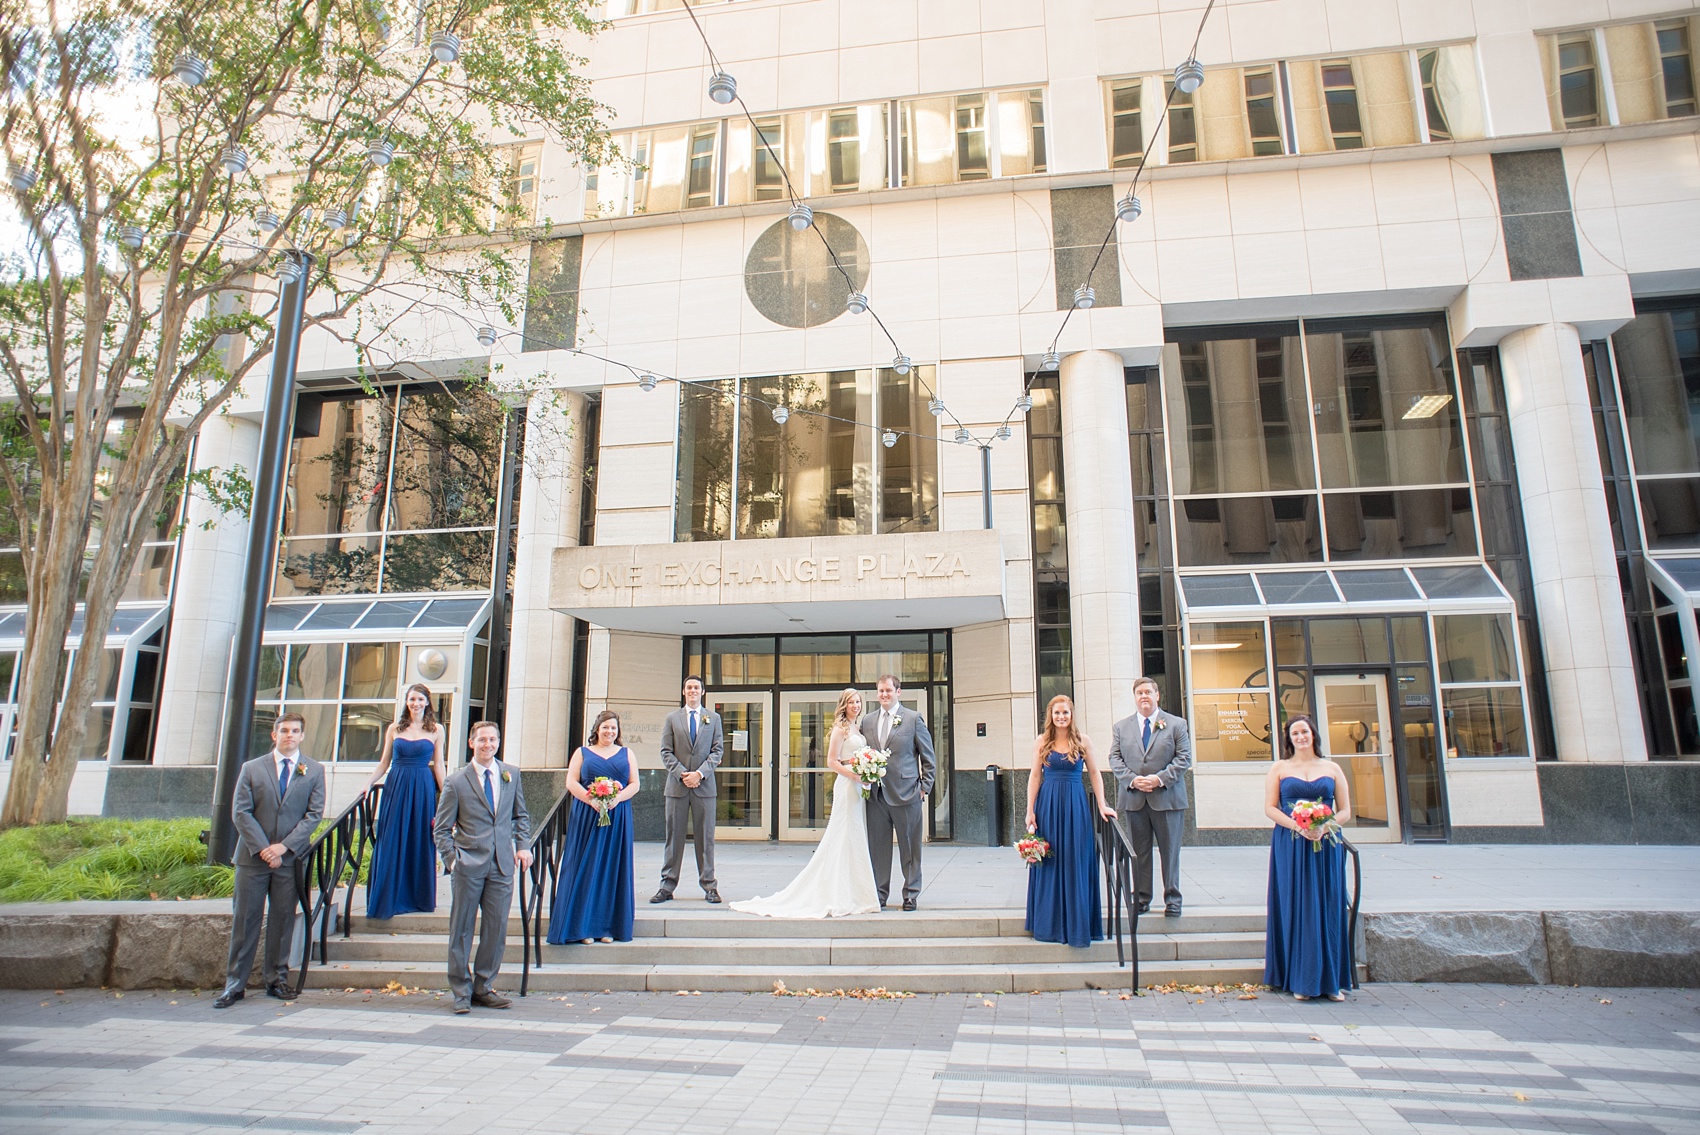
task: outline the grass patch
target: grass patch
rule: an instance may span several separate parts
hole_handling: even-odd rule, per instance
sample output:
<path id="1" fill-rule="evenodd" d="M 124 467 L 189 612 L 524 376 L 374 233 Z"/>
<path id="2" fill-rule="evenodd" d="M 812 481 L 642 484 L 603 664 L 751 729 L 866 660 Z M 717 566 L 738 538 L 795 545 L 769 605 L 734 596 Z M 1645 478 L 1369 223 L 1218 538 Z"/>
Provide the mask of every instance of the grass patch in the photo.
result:
<path id="1" fill-rule="evenodd" d="M 195 818 L 174 820 L 84 820 L 0 832 L 0 903 L 94 900 L 227 898 L 233 890 L 233 870 L 206 864 L 206 849 L 198 840 L 205 820 Z"/>

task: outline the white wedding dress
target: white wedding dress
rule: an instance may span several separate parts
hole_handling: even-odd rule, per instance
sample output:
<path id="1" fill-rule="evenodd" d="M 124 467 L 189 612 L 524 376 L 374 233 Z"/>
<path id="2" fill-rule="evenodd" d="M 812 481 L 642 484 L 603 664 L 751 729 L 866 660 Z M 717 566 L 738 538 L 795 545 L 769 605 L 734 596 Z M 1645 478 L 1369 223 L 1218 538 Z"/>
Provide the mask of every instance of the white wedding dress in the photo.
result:
<path id="1" fill-rule="evenodd" d="M 856 782 L 835 773 L 833 805 L 827 828 L 807 864 L 791 883 L 774 895 L 730 904 L 731 910 L 779 918 L 815 919 L 877 912 L 879 903 L 867 842 L 866 803 Z M 838 751 L 842 754 L 854 753 L 867 744 L 860 732 L 846 735 Z"/>

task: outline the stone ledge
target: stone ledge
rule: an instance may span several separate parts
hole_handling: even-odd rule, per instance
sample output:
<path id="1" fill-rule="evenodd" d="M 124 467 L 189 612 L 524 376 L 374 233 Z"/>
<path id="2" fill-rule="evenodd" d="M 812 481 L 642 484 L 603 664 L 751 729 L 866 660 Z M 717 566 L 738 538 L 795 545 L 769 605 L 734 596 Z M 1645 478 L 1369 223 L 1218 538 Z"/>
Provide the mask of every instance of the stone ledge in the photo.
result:
<path id="1" fill-rule="evenodd" d="M 1470 982 L 1520 984 L 1550 984 L 1552 980 L 1542 914 L 1534 912 L 1363 914 L 1363 957 L 1371 982 Z"/>
<path id="2" fill-rule="evenodd" d="M 78 987 L 109 987 L 119 989 L 219 988 L 223 984 L 232 915 L 229 899 L 178 903 L 124 902 L 31 903 L 0 907 L 0 988 L 31 989 Z M 258 981 L 258 958 L 251 982 Z"/>
<path id="3" fill-rule="evenodd" d="M 1604 911 L 1600 912 L 1551 912 L 1544 915 L 1546 944 L 1554 984 L 1610 986 L 1700 987 L 1700 912 Z"/>

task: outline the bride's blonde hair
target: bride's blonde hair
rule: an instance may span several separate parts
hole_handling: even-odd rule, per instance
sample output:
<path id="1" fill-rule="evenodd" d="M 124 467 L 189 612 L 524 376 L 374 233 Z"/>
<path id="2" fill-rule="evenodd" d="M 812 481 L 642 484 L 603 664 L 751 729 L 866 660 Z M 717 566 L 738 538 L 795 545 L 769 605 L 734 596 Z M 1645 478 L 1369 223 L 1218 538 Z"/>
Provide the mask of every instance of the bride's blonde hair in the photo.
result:
<path id="1" fill-rule="evenodd" d="M 853 726 L 855 723 L 849 715 L 849 709 L 852 699 L 859 699 L 860 695 L 858 691 L 848 686 L 840 695 L 835 713 L 835 724 L 844 724 Z"/>

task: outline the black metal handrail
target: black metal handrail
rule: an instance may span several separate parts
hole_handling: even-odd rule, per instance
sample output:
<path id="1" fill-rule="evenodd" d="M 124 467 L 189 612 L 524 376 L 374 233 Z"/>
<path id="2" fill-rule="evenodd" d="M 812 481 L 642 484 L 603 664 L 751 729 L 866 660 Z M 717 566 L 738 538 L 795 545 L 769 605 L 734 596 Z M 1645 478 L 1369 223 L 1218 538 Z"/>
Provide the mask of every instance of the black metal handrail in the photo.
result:
<path id="1" fill-rule="evenodd" d="M 551 908 L 558 890 L 562 855 L 572 799 L 570 792 L 564 790 L 542 823 L 535 828 L 529 847 L 533 861 L 519 881 L 519 892 L 523 941 L 520 996 L 528 995 L 529 972 L 533 962 L 541 969 L 545 910 Z M 548 902 L 544 901 L 546 884 Z"/>
<path id="2" fill-rule="evenodd" d="M 1137 995 L 1139 991 L 1139 954 L 1136 899 L 1133 889 L 1133 869 L 1138 857 L 1119 820 L 1104 820 L 1100 814 L 1097 818 L 1100 857 L 1105 875 L 1106 929 L 1116 943 L 1118 968 L 1131 963 L 1131 992 Z M 1123 933 L 1123 914 L 1125 908 L 1126 926 L 1132 948 L 1124 948 Z"/>
<path id="3" fill-rule="evenodd" d="M 1356 945 L 1356 930 L 1359 916 L 1361 893 L 1361 858 L 1358 850 L 1352 842 L 1341 833 L 1340 840 L 1351 857 L 1353 876 L 1352 894 L 1349 909 L 1348 940 L 1348 973 L 1352 988 L 1357 986 L 1355 953 Z"/>
<path id="4" fill-rule="evenodd" d="M 384 784 L 380 783 L 363 790 L 331 824 L 316 835 L 296 864 L 296 881 L 304 929 L 301 954 L 290 996 L 299 996 L 303 990 L 317 935 L 319 962 L 326 963 L 330 923 L 329 912 L 336 904 L 336 888 L 347 880 L 341 915 L 342 937 L 349 938 L 353 896 L 369 845 L 375 841 L 375 825 Z"/>

